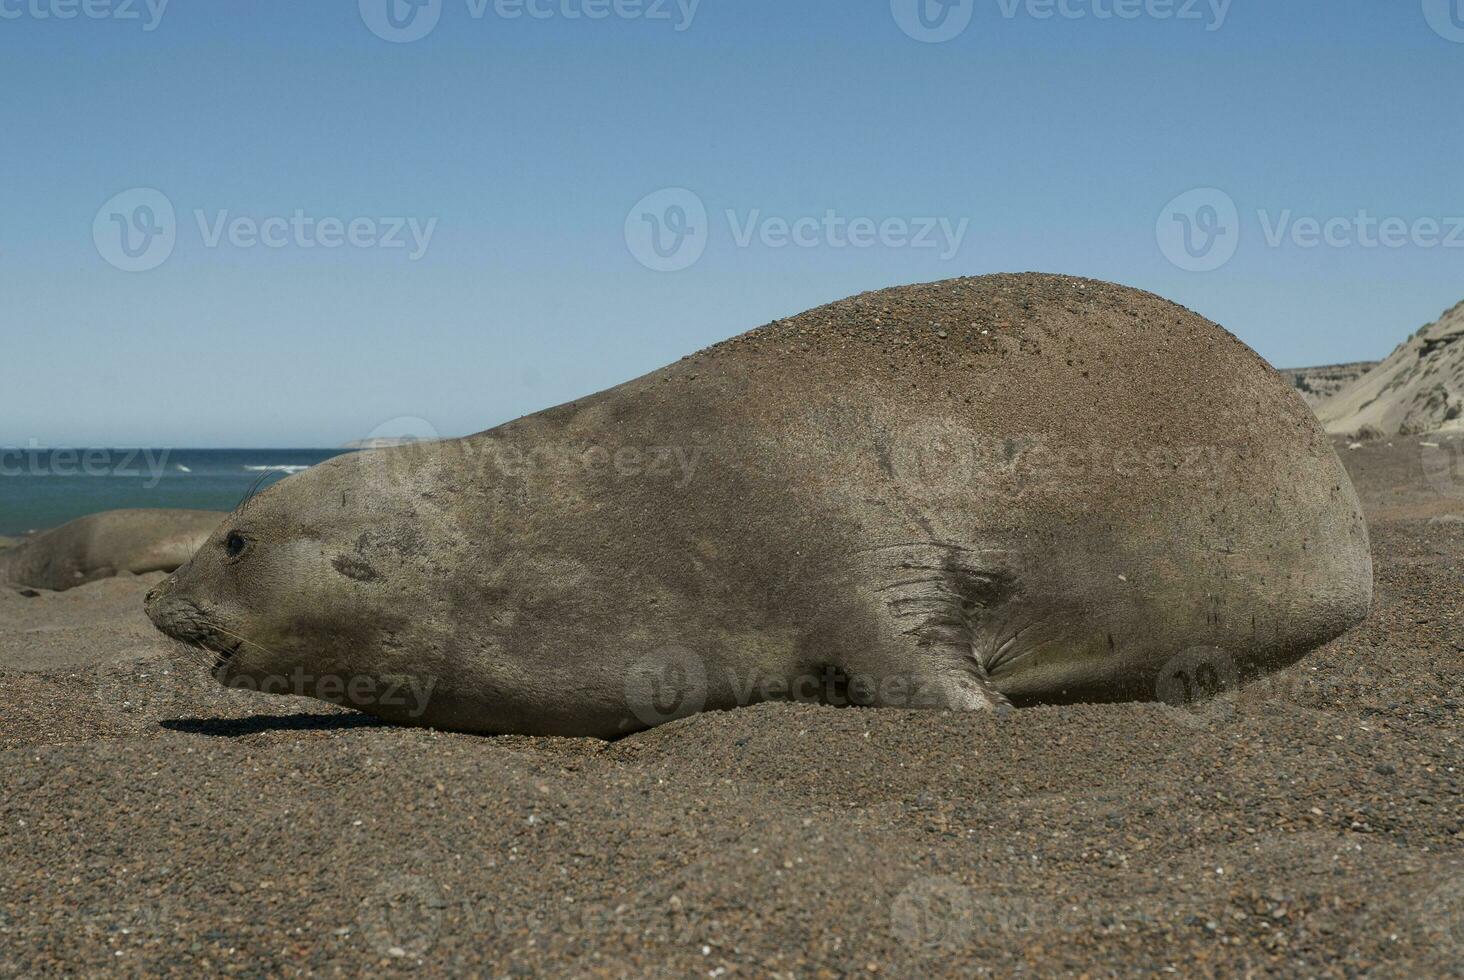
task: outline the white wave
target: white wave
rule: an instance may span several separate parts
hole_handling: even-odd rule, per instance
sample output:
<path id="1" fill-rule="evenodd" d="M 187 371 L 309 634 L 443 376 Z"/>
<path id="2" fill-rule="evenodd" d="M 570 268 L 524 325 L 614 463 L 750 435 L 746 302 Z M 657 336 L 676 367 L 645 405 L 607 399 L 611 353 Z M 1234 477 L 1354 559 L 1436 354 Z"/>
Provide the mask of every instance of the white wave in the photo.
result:
<path id="1" fill-rule="evenodd" d="M 181 472 L 186 473 L 190 473 L 193 471 L 189 468 L 181 464 L 175 464 L 176 469 Z"/>
<path id="2" fill-rule="evenodd" d="M 293 474 L 308 469 L 308 465 L 281 464 L 277 465 L 246 465 L 242 468 L 246 470 L 256 472 L 282 472 L 288 474 Z"/>

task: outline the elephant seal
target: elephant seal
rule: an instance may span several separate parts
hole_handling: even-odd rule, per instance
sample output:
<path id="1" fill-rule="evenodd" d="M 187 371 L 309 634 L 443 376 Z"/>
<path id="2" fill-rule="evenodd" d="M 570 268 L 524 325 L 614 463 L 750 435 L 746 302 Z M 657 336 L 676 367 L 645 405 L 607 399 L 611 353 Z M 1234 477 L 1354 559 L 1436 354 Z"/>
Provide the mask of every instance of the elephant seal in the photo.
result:
<path id="1" fill-rule="evenodd" d="M 148 595 L 147 613 L 164 633 L 214 654 L 217 679 L 347 703 L 389 720 L 480 732 L 612 737 L 690 713 L 788 697 L 857 705 L 1005 710 L 1030 703 L 1153 699 L 1164 664 L 1193 647 L 1220 648 L 1245 672 L 1285 665 L 1364 618 L 1373 588 L 1367 530 L 1352 484 L 1315 419 L 1279 375 L 1234 336 L 1182 307 L 1135 289 L 1069 277 L 1027 274 L 971 278 L 871 292 L 753 330 L 638 379 L 466 438 L 339 456 L 273 486 L 231 516 L 192 561 Z M 405 679 L 432 693 L 427 701 L 384 697 Z"/>
<path id="2" fill-rule="evenodd" d="M 51 530 L 28 537 L 11 548 L 0 551 L 0 582 L 58 591 L 124 572 L 139 574 L 155 571 L 171 572 L 188 561 L 227 514 L 207 511 L 166 509 L 124 509 L 83 516 Z"/>

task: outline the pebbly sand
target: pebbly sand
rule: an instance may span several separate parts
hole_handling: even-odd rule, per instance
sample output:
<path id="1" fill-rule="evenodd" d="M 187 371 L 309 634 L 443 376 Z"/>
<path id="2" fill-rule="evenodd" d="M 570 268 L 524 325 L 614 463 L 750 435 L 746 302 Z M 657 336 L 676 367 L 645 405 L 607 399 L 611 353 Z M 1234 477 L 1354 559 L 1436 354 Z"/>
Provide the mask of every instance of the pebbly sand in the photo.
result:
<path id="1" fill-rule="evenodd" d="M 770 705 L 692 718 L 620 741 L 488 738 L 395 728 L 315 702 L 225 691 L 172 651 L 141 614 L 141 596 L 161 575 L 111 580 L 31 598 L 0 590 L 0 976 L 113 969 L 128 973 L 353 974 L 372 969 L 495 976 L 929 976 L 982 974 L 1464 976 L 1464 733 L 1458 721 L 1464 641 L 1464 479 L 1451 482 L 1435 451 L 1411 437 L 1343 452 L 1371 518 L 1378 593 L 1370 620 L 1283 673 L 1220 701 L 1191 708 L 1144 704 L 1029 709 L 1008 717 Z"/>

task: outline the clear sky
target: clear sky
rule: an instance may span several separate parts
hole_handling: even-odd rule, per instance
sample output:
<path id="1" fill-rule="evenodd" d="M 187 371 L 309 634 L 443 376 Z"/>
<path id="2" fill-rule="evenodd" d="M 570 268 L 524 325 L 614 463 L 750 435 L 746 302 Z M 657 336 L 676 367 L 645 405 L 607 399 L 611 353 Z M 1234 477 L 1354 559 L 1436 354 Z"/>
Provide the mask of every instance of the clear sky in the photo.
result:
<path id="1" fill-rule="evenodd" d="M 857 0 L 415 0 L 171 0 L 0 0 L 0 315 L 5 369 L 0 387 L 0 445 L 332 446 L 414 417 L 444 435 L 461 435 L 626 380 L 749 327 L 870 288 L 1001 271 L 1061 271 L 1131 284 L 1166 295 L 1225 325 L 1279 367 L 1377 357 L 1464 296 L 1464 224 L 1449 248 L 1450 217 L 1464 216 L 1464 0 L 965 0 L 946 10 L 940 1 Z M 1330 222 L 1329 241 L 1309 247 L 1307 218 Z M 1395 219 L 1390 248 L 1368 220 Z M 804 221 L 790 245 L 778 221 Z"/>

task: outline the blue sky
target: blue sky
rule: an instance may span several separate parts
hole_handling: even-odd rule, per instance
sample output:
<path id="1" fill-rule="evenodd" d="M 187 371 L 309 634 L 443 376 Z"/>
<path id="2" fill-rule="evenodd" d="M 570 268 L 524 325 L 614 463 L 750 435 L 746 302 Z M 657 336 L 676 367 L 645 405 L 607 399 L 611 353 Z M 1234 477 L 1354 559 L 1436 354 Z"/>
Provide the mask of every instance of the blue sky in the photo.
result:
<path id="1" fill-rule="evenodd" d="M 385 1 L 200 3 L 90 0 L 87 17 L 79 0 L 0 0 L 0 276 L 6 360 L 0 445 L 333 446 L 413 417 L 444 435 L 461 435 L 623 381 L 746 328 L 869 288 L 1001 271 L 1042 270 L 1110 279 L 1167 295 L 1223 324 L 1280 367 L 1379 356 L 1464 296 L 1464 248 L 1444 247 L 1452 216 L 1464 216 L 1459 161 L 1464 155 L 1464 0 L 1063 0 L 972 0 L 926 22 L 961 31 L 940 44 L 910 37 L 907 0 L 699 0 L 640 0 L 533 0 L 541 17 L 509 17 L 517 0 L 429 0 L 436 25 L 416 41 L 384 41 Z M 1170 260 L 1183 219 L 1210 245 L 1217 214 L 1234 256 L 1206 272 Z M 665 272 L 633 229 L 674 232 L 689 200 L 705 208 L 692 253 L 674 253 Z M 849 247 L 824 227 L 825 215 L 887 230 L 867 247 Z M 1372 242 L 1358 212 L 1409 226 L 1401 248 Z M 169 236 L 142 237 L 165 219 L 136 188 L 156 190 L 174 212 Z M 1306 248 L 1306 218 L 1332 223 L 1332 242 Z M 123 229 L 148 264 L 148 271 L 124 271 Z M 778 220 L 803 227 L 801 244 L 783 244 Z M 935 248 L 912 245 L 927 223 Z"/>

